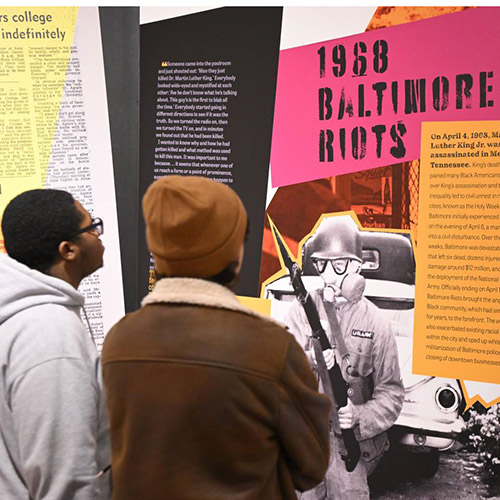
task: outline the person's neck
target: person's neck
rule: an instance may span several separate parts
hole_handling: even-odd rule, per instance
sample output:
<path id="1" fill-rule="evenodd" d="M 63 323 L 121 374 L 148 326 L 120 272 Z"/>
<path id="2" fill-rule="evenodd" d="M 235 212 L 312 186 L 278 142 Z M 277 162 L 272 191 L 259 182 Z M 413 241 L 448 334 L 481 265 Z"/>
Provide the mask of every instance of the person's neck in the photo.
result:
<path id="1" fill-rule="evenodd" d="M 45 272 L 45 274 L 58 278 L 66 282 L 72 286 L 77 290 L 81 281 L 81 280 L 72 273 L 64 262 L 57 262 L 49 267 Z"/>

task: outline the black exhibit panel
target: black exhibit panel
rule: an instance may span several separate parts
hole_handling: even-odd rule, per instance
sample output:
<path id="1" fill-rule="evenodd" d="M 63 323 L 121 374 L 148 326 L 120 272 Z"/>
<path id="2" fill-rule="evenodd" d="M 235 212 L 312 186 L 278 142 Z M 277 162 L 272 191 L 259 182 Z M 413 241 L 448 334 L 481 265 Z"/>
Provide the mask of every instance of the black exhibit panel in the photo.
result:
<path id="1" fill-rule="evenodd" d="M 122 268 L 125 308 L 126 313 L 136 310 L 139 304 L 137 280 L 138 244 L 137 240 L 138 224 L 138 180 L 139 144 L 139 7 L 99 7 L 99 11 L 104 61 L 113 161 Z"/>
<path id="2" fill-rule="evenodd" d="M 142 25 L 140 30 L 140 144 L 139 190 L 141 198 L 149 185 L 156 179 L 166 175 L 198 175 L 214 179 L 230 186 L 240 195 L 248 211 L 251 229 L 245 249 L 245 258 L 240 282 L 236 290 L 239 295 L 257 296 L 270 154 L 273 116 L 282 15 L 282 8 L 228 7 Z M 141 214 L 139 225 L 139 295 L 145 295 L 154 282 L 151 259 L 146 246 L 144 222 Z"/>

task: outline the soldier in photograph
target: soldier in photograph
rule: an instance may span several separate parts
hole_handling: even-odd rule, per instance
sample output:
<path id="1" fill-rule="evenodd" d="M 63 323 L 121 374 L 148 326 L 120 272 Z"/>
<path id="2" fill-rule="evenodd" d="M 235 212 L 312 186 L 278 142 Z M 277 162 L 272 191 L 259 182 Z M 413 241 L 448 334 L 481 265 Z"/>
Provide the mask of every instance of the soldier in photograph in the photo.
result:
<path id="1" fill-rule="evenodd" d="M 303 250 L 304 259 L 303 266 L 312 265 L 323 280 L 324 287 L 310 294 L 317 309 L 320 321 L 333 348 L 318 352 L 323 359 L 318 360 L 313 347 L 312 330 L 301 303 L 296 299 L 284 321 L 305 351 L 311 365 L 318 375 L 321 389 L 328 394 L 326 387 L 331 381 L 323 375 L 338 362 L 345 381 L 349 384 L 347 405 L 332 412 L 331 433 L 331 455 L 330 464 L 324 481 L 314 489 L 302 494 L 301 500 L 369 500 L 369 490 L 367 479 L 389 444 L 386 432 L 395 422 L 402 408 L 404 393 L 404 387 L 401 378 L 396 341 L 389 322 L 377 307 L 363 296 L 365 281 L 360 273 L 362 264 L 362 247 L 360 230 L 349 215 L 325 217 L 311 238 L 306 241 Z M 352 429 L 361 449 L 361 457 L 354 470 L 349 473 L 341 456 L 343 445 L 341 432 L 345 429 Z M 321 371 L 321 366 L 326 366 L 326 370 Z"/>

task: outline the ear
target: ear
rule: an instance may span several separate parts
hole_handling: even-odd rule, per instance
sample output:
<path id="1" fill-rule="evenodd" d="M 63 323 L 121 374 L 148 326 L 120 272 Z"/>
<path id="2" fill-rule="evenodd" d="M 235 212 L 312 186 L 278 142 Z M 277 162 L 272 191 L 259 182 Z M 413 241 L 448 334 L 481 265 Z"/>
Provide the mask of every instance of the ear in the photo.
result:
<path id="1" fill-rule="evenodd" d="M 77 258 L 80 251 L 79 246 L 75 242 L 69 241 L 62 241 L 58 247 L 58 251 L 61 258 L 65 261 L 73 261 Z"/>

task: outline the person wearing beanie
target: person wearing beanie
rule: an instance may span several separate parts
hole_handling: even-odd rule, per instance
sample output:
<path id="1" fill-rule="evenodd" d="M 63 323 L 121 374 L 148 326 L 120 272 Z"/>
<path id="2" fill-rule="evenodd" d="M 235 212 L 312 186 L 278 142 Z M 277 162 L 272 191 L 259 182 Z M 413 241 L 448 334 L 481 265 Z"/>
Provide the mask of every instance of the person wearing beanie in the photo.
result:
<path id="1" fill-rule="evenodd" d="M 146 236 L 159 278 L 153 291 L 143 300 L 141 309 L 126 316 L 110 330 L 104 342 L 102 357 L 111 433 L 113 489 L 113 500 L 156 500 L 165 498 L 207 500 L 296 500 L 296 492 L 312 488 L 322 480 L 328 466 L 330 400 L 318 392 L 317 382 L 301 347 L 282 325 L 243 306 L 231 290 L 240 272 L 248 223 L 246 210 L 236 193 L 226 185 L 200 177 L 167 176 L 158 180 L 149 187 L 143 199 L 143 212 L 146 224 Z"/>

